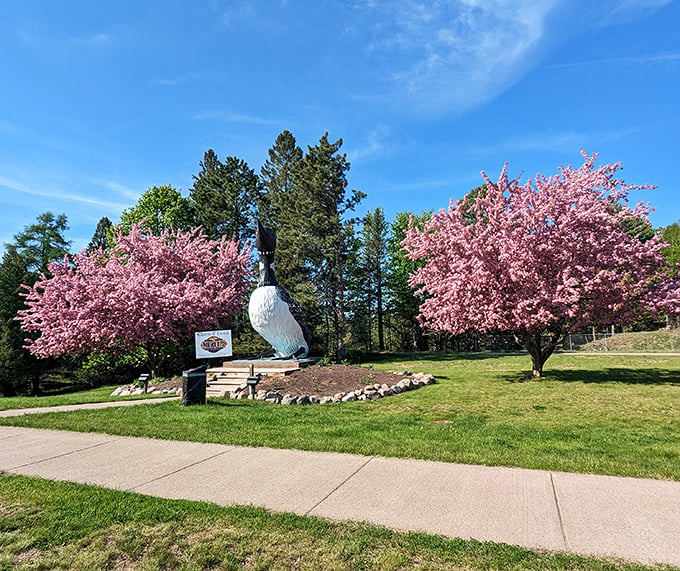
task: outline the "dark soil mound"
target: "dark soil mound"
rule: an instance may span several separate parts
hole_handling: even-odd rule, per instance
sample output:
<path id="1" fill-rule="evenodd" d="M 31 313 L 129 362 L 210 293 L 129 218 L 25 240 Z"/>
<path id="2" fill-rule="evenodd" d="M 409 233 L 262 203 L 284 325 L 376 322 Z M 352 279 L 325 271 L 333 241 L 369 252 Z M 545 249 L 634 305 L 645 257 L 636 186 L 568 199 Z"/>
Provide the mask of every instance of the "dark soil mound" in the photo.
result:
<path id="1" fill-rule="evenodd" d="M 404 379 L 403 375 L 358 366 L 344 365 L 314 365 L 294 372 L 288 375 L 275 375 L 262 377 L 257 386 L 258 390 L 264 389 L 269 391 L 296 396 L 303 395 L 332 396 L 338 393 L 346 393 L 375 384 L 381 385 L 386 384 L 391 386 Z"/>

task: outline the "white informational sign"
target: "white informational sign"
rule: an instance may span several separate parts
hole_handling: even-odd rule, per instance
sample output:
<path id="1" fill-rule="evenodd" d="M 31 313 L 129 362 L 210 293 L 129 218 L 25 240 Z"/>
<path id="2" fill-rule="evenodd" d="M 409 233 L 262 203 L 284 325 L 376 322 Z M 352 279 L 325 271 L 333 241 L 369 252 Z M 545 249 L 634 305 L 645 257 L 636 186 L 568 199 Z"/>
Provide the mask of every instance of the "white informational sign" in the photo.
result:
<path id="1" fill-rule="evenodd" d="M 195 350 L 197 359 L 227 357 L 232 355 L 232 349 L 231 330 L 220 330 L 216 331 L 195 332 Z"/>

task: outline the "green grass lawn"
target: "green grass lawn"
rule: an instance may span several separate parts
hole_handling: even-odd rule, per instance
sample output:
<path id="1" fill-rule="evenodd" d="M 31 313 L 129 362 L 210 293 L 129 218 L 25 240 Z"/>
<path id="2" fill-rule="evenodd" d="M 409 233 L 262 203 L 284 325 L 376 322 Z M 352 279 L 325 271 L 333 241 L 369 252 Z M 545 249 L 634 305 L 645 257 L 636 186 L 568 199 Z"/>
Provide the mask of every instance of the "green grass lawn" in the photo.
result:
<path id="1" fill-rule="evenodd" d="M 166 397 L 170 395 L 142 395 L 123 397 L 112 397 L 110 396 L 117 386 L 107 386 L 94 389 L 82 391 L 66 393 L 57 395 L 41 396 L 36 397 L 26 396 L 0 398 L 0 410 L 55 406 L 62 405 L 92 403 L 125 400 L 132 400 L 148 398 Z"/>
<path id="2" fill-rule="evenodd" d="M 326 405 L 284 406 L 258 402 L 211 399 L 206 406 L 183 407 L 179 402 L 93 411 L 45 414 L 1 420 L 2 424 L 231 444 L 344 452 L 468 463 L 680 480 L 680 357 L 615 356 L 598 354 L 554 355 L 547 363 L 545 379 L 528 379 L 529 357 L 520 355 L 507 356 L 432 354 L 389 357 L 372 364 L 379 369 L 423 371 L 435 374 L 438 384 L 376 401 Z"/>
<path id="3" fill-rule="evenodd" d="M 0 570 L 60 569 L 73 571 L 107 569 L 239 569 L 278 570 L 301 569 L 344 570 L 378 569 L 386 571 L 402 569 L 440 570 L 612 570 L 629 571 L 651 568 L 640 565 L 560 554 L 541 553 L 497 543 L 445 539 L 425 534 L 396 532 L 364 524 L 330 522 L 314 518 L 282 514 L 270 514 L 261 509 L 241 507 L 226 508 L 206 503 L 160 499 L 74 484 L 53 482 L 0 473 Z"/>

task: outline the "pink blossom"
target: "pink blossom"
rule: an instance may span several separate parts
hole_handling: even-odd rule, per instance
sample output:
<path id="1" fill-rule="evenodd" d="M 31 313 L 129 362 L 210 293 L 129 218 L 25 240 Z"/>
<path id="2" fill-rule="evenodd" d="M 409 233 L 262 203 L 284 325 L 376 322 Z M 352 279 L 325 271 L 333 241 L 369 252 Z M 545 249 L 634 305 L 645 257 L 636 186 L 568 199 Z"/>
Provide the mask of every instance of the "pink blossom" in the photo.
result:
<path id="1" fill-rule="evenodd" d="M 207 238 L 200 229 L 189 231 L 166 231 L 158 237 L 134 224 L 128 235 L 118 234 L 112 252 L 106 257 L 101 251 L 79 252 L 71 263 L 66 260 L 50 265 L 51 279 L 44 276 L 32 287 L 26 287 L 26 308 L 17 314 L 24 331 L 41 333 L 35 340 L 27 340 L 27 348 L 36 356 L 43 357 L 111 350 L 127 351 L 137 347 L 145 348 L 153 360 L 157 357 L 162 346 L 168 343 L 175 344 L 192 336 L 195 331 L 221 326 L 243 309 L 250 275 L 250 248 L 242 249 L 238 242 L 228 240 L 214 241 Z"/>
<path id="2" fill-rule="evenodd" d="M 421 319 L 424 325 L 456 334 L 468 331 L 513 331 L 526 343 L 534 361 L 534 374 L 541 375 L 543 364 L 563 334 L 593 324 L 623 323 L 633 318 L 637 304 L 657 279 L 664 262 L 658 236 L 644 242 L 624 232 L 625 223 L 648 219 L 649 205 L 639 203 L 631 209 L 626 203 L 630 189 L 650 187 L 626 185 L 615 176 L 621 164 L 594 167 L 596 155 L 584 155 L 584 163 L 580 168 L 562 167 L 557 175 L 550 177 L 539 175 L 523 185 L 507 176 L 507 164 L 496 183 L 484 175 L 487 193 L 477 199 L 467 213 L 464 201 L 450 204 L 449 209 L 437 212 L 423 229 L 411 227 L 402 243 L 412 259 L 422 259 L 427 262 L 412 275 L 412 285 L 428 297 L 421 307 Z M 547 348 L 541 340 L 543 334 L 551 336 Z M 477 222 L 470 224 L 470 213 Z"/>

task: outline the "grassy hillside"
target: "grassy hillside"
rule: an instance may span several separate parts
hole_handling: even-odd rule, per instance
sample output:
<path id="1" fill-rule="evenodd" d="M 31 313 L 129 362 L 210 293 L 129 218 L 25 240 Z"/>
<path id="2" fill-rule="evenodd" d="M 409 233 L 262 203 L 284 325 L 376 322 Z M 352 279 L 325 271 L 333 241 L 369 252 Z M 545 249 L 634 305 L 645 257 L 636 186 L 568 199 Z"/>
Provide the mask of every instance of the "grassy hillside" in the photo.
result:
<path id="1" fill-rule="evenodd" d="M 663 329 L 656 331 L 642 332 L 620 333 L 606 339 L 601 339 L 584 345 L 579 349 L 582 351 L 597 352 L 601 351 L 630 352 L 680 352 L 680 329 Z"/>

